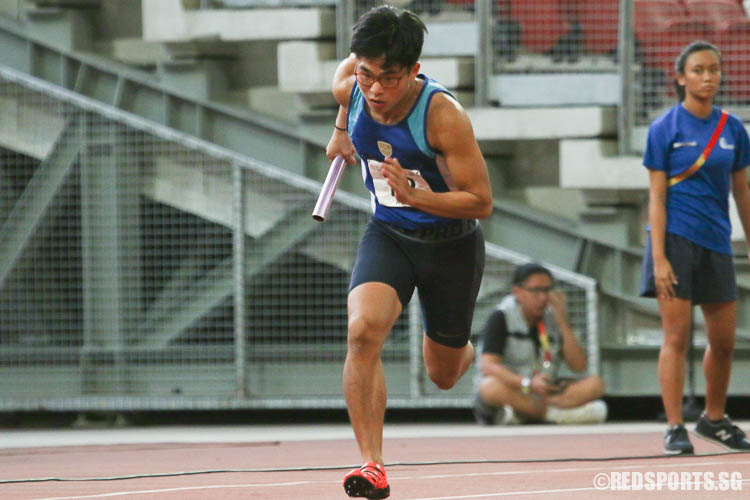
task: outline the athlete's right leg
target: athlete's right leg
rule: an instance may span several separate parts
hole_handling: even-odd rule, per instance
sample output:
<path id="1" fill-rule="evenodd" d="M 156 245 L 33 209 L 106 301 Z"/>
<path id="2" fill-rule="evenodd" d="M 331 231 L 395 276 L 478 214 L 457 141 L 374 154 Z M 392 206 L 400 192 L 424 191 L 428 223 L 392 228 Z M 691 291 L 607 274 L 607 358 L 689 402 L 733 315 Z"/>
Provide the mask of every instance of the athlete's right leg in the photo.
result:
<path id="1" fill-rule="evenodd" d="M 367 282 L 357 286 L 350 291 L 348 298 L 348 329 L 347 352 L 343 376 L 343 388 L 351 422 L 364 462 L 375 462 L 382 465 L 382 436 L 384 416 L 386 404 L 386 383 L 380 356 L 383 345 L 402 309 L 401 303 L 395 290 L 391 286 L 378 282 Z"/>
<path id="2" fill-rule="evenodd" d="M 658 368 L 658 373 L 664 407 L 669 427 L 682 423 L 682 405 L 684 386 L 684 374 L 685 360 L 691 323 L 691 301 L 675 297 L 669 298 L 660 297 L 658 300 L 664 334 L 664 341 L 659 353 Z"/>

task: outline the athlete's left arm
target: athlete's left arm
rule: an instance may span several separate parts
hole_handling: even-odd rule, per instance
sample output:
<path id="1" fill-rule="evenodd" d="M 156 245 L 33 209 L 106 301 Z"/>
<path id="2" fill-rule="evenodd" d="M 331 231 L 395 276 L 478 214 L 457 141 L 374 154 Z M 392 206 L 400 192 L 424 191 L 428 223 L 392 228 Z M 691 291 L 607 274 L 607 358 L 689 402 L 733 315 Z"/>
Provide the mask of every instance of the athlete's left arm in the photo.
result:
<path id="1" fill-rule="evenodd" d="M 410 186 L 402 167 L 408 169 L 409 165 L 401 165 L 397 158 L 387 158 L 384 163 L 383 172 L 397 200 L 430 214 L 451 218 L 486 218 L 492 213 L 492 195 L 486 163 L 476 141 L 470 121 L 465 111 L 454 99 L 443 93 L 438 93 L 432 97 L 427 117 L 427 138 L 431 146 L 444 156 L 449 174 L 457 190 L 440 193 L 416 189 Z"/>
<path id="2" fill-rule="evenodd" d="M 732 183 L 732 191 L 737 207 L 739 217 L 744 230 L 746 241 L 750 250 L 750 189 L 748 185 L 747 173 L 746 172 L 747 168 L 733 171 L 731 179 Z"/>

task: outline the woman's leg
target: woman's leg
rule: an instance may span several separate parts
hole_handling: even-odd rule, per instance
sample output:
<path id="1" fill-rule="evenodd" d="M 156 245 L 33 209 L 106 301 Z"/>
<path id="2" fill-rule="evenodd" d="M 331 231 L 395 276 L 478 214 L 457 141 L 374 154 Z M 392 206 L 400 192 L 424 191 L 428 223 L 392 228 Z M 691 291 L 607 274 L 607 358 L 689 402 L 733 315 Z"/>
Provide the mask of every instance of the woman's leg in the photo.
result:
<path id="1" fill-rule="evenodd" d="M 658 372 L 662 398 L 669 427 L 682 423 L 682 404 L 684 388 L 684 377 L 685 359 L 691 322 L 691 301 L 674 297 L 670 298 L 663 298 L 658 299 L 664 333 L 664 341 L 659 353 Z"/>
<path id="2" fill-rule="evenodd" d="M 706 412 L 709 419 L 714 420 L 722 419 L 724 415 L 731 369 L 732 358 L 735 342 L 737 307 L 737 301 L 702 305 L 707 331 L 708 344 L 705 351 L 703 365 L 706 382 Z"/>

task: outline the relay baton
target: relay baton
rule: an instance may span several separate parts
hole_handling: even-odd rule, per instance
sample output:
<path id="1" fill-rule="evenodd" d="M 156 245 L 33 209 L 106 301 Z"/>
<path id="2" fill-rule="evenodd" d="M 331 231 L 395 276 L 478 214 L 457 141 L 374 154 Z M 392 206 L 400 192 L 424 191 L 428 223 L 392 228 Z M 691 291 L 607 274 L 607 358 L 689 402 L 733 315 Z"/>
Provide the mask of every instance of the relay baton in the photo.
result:
<path id="1" fill-rule="evenodd" d="M 337 156 L 333 161 L 323 185 L 316 204 L 312 214 L 313 219 L 320 222 L 325 221 L 335 193 L 343 173 L 346 162 L 342 156 Z"/>

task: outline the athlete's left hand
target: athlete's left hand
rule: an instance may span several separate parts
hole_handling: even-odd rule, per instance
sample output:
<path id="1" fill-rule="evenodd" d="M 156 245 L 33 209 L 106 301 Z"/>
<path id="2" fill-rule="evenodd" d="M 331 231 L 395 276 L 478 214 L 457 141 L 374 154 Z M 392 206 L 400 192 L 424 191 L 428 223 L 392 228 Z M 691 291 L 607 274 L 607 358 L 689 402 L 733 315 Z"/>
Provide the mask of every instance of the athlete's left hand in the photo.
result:
<path id="1" fill-rule="evenodd" d="M 406 172 L 396 158 L 388 157 L 382 162 L 382 172 L 397 201 L 411 206 L 410 200 L 413 195 L 414 190 L 414 181 L 410 181 Z"/>

